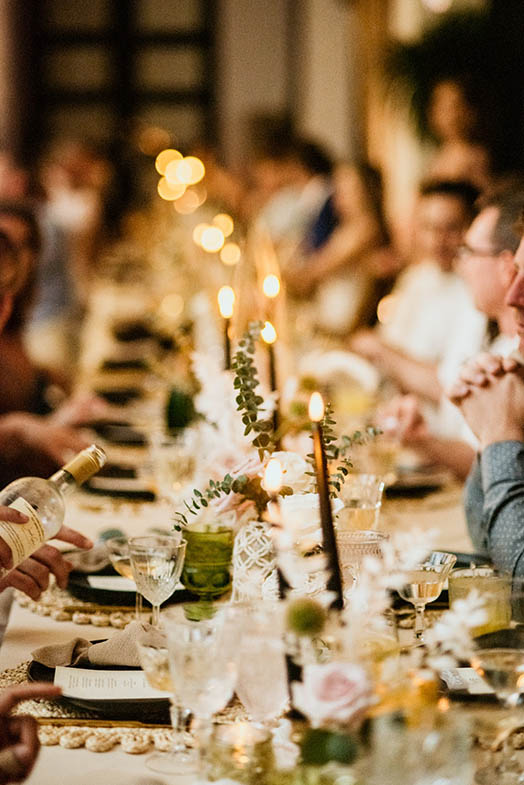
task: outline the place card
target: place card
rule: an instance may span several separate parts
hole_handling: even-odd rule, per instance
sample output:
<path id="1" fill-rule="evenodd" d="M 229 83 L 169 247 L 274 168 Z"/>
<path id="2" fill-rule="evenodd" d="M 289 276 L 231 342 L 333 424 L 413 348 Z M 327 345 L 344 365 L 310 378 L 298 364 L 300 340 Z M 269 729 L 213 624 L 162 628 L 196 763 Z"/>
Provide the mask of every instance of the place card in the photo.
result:
<path id="1" fill-rule="evenodd" d="M 170 692 L 160 691 L 149 686 L 145 674 L 142 670 L 106 670 L 59 666 L 55 668 L 54 684 L 62 687 L 63 695 L 67 697 L 96 700 L 129 700 L 171 698 Z"/>
<path id="2" fill-rule="evenodd" d="M 440 675 L 450 691 L 466 691 L 472 695 L 483 695 L 494 694 L 494 691 L 486 681 L 480 677 L 476 671 L 470 667 L 462 667 L 449 669 L 442 671 Z"/>
<path id="3" fill-rule="evenodd" d="M 113 591 L 127 591 L 136 592 L 136 585 L 134 580 L 120 576 L 103 576 L 91 575 L 87 577 L 87 581 L 92 588 Z"/>

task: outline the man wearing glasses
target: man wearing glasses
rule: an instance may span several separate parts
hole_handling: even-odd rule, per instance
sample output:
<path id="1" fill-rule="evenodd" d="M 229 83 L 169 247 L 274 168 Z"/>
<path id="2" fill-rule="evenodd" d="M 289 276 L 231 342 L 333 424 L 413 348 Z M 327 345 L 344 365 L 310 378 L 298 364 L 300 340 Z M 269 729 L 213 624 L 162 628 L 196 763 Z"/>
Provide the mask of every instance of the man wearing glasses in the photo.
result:
<path id="1" fill-rule="evenodd" d="M 480 212 L 471 224 L 458 251 L 457 271 L 466 282 L 476 308 L 487 317 L 489 326 L 485 349 L 500 355 L 508 355 L 516 345 L 516 326 L 513 311 L 505 302 L 505 296 L 514 274 L 514 255 L 520 242 L 520 234 L 514 227 L 524 207 L 524 183 L 518 181 L 517 188 L 507 186 L 482 200 Z M 421 458 L 449 468 L 461 479 L 466 479 L 474 458 L 477 441 L 458 412 L 444 396 L 440 401 L 438 420 L 429 425 L 423 414 L 420 399 L 411 395 L 395 399 L 382 411 L 382 426 L 419 454 Z M 445 388 L 455 380 L 463 359 L 452 354 L 440 368 L 439 377 Z"/>
<path id="2" fill-rule="evenodd" d="M 505 297 L 505 304 L 513 311 L 519 343 L 518 351 L 508 358 L 497 355 L 482 355 L 464 367 L 460 377 L 450 391 L 449 397 L 457 405 L 479 441 L 479 451 L 466 485 L 466 511 L 469 531 L 475 547 L 486 552 L 498 568 L 519 576 L 524 575 L 524 440 L 524 368 L 522 363 L 524 346 L 524 233 L 523 214 L 520 225 L 521 241 L 514 256 L 510 282 Z"/>

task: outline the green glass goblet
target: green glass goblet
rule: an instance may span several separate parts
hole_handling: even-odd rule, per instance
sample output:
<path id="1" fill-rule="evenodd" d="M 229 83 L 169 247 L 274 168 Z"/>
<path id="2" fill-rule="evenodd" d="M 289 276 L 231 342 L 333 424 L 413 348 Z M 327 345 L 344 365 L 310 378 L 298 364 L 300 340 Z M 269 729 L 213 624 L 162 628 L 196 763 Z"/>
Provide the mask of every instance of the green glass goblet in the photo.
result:
<path id="1" fill-rule="evenodd" d="M 183 539 L 186 543 L 186 555 L 181 580 L 185 588 L 200 599 L 205 601 L 217 599 L 231 590 L 232 557 L 234 536 L 233 530 L 228 527 L 217 526 L 203 529 L 187 529 L 183 534 Z"/>

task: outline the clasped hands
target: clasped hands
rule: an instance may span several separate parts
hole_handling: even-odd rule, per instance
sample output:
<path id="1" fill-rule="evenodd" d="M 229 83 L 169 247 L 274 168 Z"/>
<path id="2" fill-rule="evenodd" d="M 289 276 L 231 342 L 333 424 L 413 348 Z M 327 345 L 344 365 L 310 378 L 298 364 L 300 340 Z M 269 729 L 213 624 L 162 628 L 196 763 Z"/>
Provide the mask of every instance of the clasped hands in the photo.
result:
<path id="1" fill-rule="evenodd" d="M 447 393 L 448 397 L 461 411 L 468 424 L 479 440 L 481 450 L 491 443 L 511 440 L 524 441 L 524 366 L 512 357 L 506 358 L 485 353 L 464 364 L 458 379 Z"/>

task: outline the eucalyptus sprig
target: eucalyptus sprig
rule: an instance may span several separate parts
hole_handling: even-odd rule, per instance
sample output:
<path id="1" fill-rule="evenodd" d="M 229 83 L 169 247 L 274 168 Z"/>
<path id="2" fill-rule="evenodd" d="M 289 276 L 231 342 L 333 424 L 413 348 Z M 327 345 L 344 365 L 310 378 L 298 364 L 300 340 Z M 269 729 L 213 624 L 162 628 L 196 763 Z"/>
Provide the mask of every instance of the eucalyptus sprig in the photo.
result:
<path id="1" fill-rule="evenodd" d="M 206 488 L 202 490 L 194 489 L 192 498 L 183 502 L 188 513 L 197 516 L 203 508 L 207 508 L 210 502 L 230 493 L 237 493 L 254 502 L 257 511 L 260 515 L 265 509 L 270 498 L 262 487 L 260 477 L 251 478 L 244 474 L 233 478 L 228 472 L 221 481 L 210 480 Z M 187 515 L 178 510 L 175 514 L 175 529 L 180 530 L 188 525 Z"/>
<path id="2" fill-rule="evenodd" d="M 333 409 L 331 404 L 327 402 L 321 426 L 327 461 L 331 464 L 338 462 L 334 472 L 329 474 L 328 479 L 331 498 L 336 497 L 340 492 L 353 465 L 349 455 L 350 449 L 356 445 L 366 444 L 380 434 L 381 430 L 373 426 L 367 426 L 363 431 L 357 430 L 350 436 L 342 435 L 338 441 L 335 430 L 336 422 L 333 417 Z M 310 453 L 306 457 L 312 468 L 308 474 L 316 477 L 314 454 Z"/>
<path id="3" fill-rule="evenodd" d="M 242 413 L 242 421 L 244 425 L 244 435 L 255 433 L 252 444 L 258 451 L 259 456 L 262 461 L 266 452 L 271 453 L 275 448 L 273 425 L 273 419 L 262 416 L 262 405 L 265 399 L 256 392 L 259 383 L 258 374 L 254 359 L 256 344 L 263 326 L 263 322 L 252 322 L 240 340 L 231 365 L 234 374 L 234 388 L 237 392 L 236 398 L 237 410 Z M 247 500 L 253 501 L 259 514 L 263 513 L 270 498 L 261 485 L 261 479 L 243 474 L 233 478 L 229 473 L 220 481 L 210 480 L 206 488 L 202 490 L 194 489 L 191 499 L 183 502 L 188 514 L 196 515 L 211 502 L 223 495 L 234 493 L 241 495 Z M 185 512 L 177 511 L 175 515 L 175 529 L 180 530 L 188 525 L 188 519 Z M 282 488 L 280 492 L 283 496 L 290 492 L 290 488 Z"/>
<path id="4" fill-rule="evenodd" d="M 237 350 L 233 358 L 231 367 L 235 373 L 234 382 L 234 388 L 237 392 L 236 398 L 237 410 L 242 413 L 242 421 L 244 425 L 244 435 L 255 434 L 251 444 L 258 450 L 260 459 L 263 460 L 265 452 L 271 453 L 275 449 L 273 423 L 272 417 L 267 418 L 263 416 L 261 410 L 264 399 L 256 391 L 259 384 L 258 374 L 254 359 L 256 342 L 259 338 L 263 323 L 259 321 L 251 323 L 239 342 Z"/>

